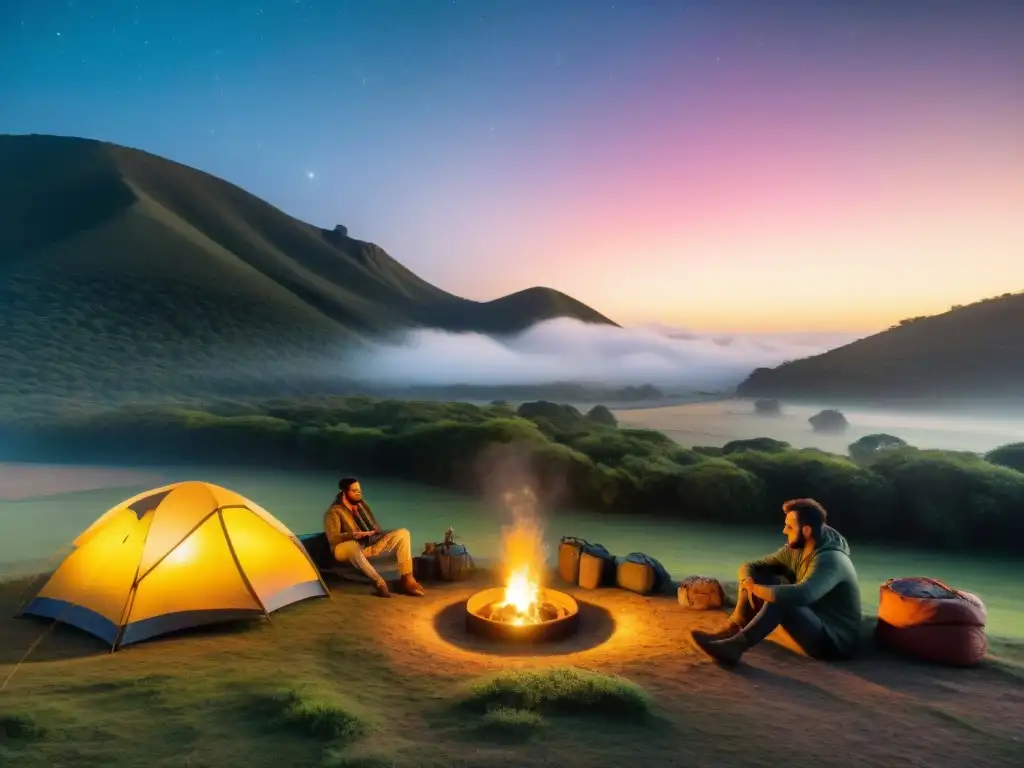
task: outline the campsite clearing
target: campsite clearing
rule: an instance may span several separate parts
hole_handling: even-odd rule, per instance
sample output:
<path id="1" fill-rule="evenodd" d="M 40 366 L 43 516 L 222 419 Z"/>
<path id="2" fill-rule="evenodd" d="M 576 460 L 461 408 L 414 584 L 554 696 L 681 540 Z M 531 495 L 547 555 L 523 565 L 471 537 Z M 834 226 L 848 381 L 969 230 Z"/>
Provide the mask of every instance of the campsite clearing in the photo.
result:
<path id="1" fill-rule="evenodd" d="M 437 765 L 452 766 L 610 765 L 641 760 L 650 765 L 768 765 L 791 758 L 797 743 L 807 764 L 1012 766 L 1024 763 L 1024 644 L 992 642 L 997 659 L 967 670 L 925 666 L 875 652 L 855 662 L 830 666 L 799 657 L 771 643 L 750 653 L 738 671 L 726 671 L 706 661 L 688 644 L 686 629 L 721 622 L 719 615 L 683 610 L 672 597 L 646 598 L 619 590 L 567 590 L 582 603 L 580 634 L 561 644 L 504 652 L 465 634 L 462 611 L 465 598 L 491 582 L 483 570 L 467 582 L 431 586 L 425 598 L 376 599 L 364 585 L 330 583 L 334 599 L 304 600 L 262 619 L 169 634 L 110 653 L 109 646 L 80 630 L 34 618 L 10 619 L 25 580 L 0 583 L 0 680 L 5 679 L 31 645 L 43 637 L 0 695 L 0 762 L 30 768 L 66 764 L 107 767 L 332 765 L 337 766 Z M 458 707 L 475 679 L 498 672 L 569 666 L 622 676 L 644 688 L 653 702 L 653 716 L 639 720 L 578 711 L 572 715 L 507 708 L 484 714 Z"/>

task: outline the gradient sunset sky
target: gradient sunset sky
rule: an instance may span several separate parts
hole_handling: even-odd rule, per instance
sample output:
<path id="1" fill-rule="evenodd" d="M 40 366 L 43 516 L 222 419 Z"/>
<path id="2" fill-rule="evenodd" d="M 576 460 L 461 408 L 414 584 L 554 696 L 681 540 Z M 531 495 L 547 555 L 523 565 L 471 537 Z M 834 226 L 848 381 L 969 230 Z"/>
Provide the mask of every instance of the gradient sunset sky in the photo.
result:
<path id="1" fill-rule="evenodd" d="M 748 2 L 505 0 L 251 0 L 5 0 L 0 9 L 0 132 L 79 135 L 138 147 L 222 176 L 306 221 L 325 227 L 344 222 L 353 236 L 374 241 L 419 275 L 455 293 L 484 300 L 533 285 L 552 285 L 626 324 L 657 322 L 718 331 L 877 330 L 899 320 L 1024 287 L 1024 1 Z"/>

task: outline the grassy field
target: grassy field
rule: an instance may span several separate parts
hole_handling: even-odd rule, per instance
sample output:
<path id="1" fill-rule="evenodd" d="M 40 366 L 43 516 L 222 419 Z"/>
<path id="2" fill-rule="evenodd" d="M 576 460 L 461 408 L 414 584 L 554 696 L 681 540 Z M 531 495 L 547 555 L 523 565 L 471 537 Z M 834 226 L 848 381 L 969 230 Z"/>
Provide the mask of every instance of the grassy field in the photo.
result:
<path id="1" fill-rule="evenodd" d="M 873 652 L 855 662 L 830 666 L 808 660 L 773 642 L 754 651 L 737 671 L 727 671 L 705 661 L 687 644 L 685 630 L 721 621 L 714 615 L 683 610 L 672 597 L 642 597 L 617 590 L 571 591 L 583 602 L 579 636 L 526 654 L 468 638 L 462 624 L 462 601 L 491 580 L 483 571 L 470 582 L 433 587 L 424 599 L 377 600 L 359 585 L 334 586 L 332 599 L 308 601 L 274 614 L 272 620 L 183 633 L 130 647 L 112 654 L 78 630 L 10 616 L 23 583 L 10 581 L 0 587 L 0 679 L 5 678 L 32 643 L 43 638 L 0 695 L 0 762 L 26 768 L 61 765 L 156 768 L 164 766 L 603 766 L 628 763 L 671 766 L 770 765 L 791 760 L 798 749 L 804 764 L 1019 766 L 1024 735 L 1018 716 L 1024 699 L 1024 646 L 1000 645 L 999 658 L 970 671 L 927 667 Z"/>

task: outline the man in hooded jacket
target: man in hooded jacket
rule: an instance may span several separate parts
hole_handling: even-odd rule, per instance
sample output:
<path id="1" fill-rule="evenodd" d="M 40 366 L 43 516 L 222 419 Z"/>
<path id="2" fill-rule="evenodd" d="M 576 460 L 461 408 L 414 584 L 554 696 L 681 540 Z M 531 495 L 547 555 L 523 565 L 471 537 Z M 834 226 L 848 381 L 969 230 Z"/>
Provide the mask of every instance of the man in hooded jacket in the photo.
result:
<path id="1" fill-rule="evenodd" d="M 717 661 L 727 664 L 737 664 L 743 653 L 764 639 L 780 625 L 810 657 L 821 659 L 849 658 L 856 652 L 860 639 L 861 603 L 856 571 L 850 558 L 850 548 L 844 537 L 826 524 L 827 514 L 824 508 L 814 499 L 793 499 L 784 503 L 786 544 L 770 555 L 743 565 L 739 570 L 740 584 L 736 607 L 725 630 L 716 634 L 694 630 L 691 634 L 697 647 Z"/>

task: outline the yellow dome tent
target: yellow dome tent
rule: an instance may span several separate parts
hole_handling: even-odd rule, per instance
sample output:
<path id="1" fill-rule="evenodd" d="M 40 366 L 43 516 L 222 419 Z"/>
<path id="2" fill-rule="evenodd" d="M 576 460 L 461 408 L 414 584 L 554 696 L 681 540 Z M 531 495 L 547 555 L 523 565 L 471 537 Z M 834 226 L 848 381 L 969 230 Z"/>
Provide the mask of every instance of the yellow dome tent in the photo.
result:
<path id="1" fill-rule="evenodd" d="M 73 549 L 22 613 L 48 618 L 78 627 L 118 647 L 188 627 L 262 615 L 307 598 L 330 595 L 328 589 L 295 534 L 264 509 L 235 492 L 209 483 L 189 481 L 153 489 L 127 500 L 106 512 L 74 540 Z"/>

